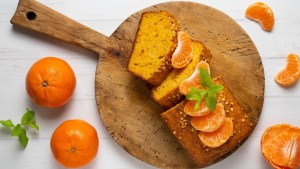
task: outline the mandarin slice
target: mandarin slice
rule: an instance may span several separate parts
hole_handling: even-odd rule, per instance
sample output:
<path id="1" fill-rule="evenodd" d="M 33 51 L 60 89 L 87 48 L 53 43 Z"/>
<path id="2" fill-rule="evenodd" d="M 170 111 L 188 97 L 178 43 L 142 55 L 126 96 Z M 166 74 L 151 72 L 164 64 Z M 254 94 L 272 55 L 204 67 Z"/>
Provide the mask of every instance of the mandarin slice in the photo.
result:
<path id="1" fill-rule="evenodd" d="M 225 111 L 223 105 L 220 103 L 219 102 L 216 106 L 215 110 L 204 116 L 198 116 L 192 117 L 191 121 L 191 125 L 197 130 L 207 132 L 212 132 L 216 130 L 222 126 L 225 120 Z"/>
<path id="2" fill-rule="evenodd" d="M 266 31 L 270 31 L 273 29 L 274 25 L 274 16 L 273 12 L 269 6 L 262 2 L 258 2 L 251 4 L 246 10 L 245 15 L 248 19 L 253 20 L 259 23 L 262 29 Z"/>
<path id="3" fill-rule="evenodd" d="M 190 77 L 186 79 L 180 84 L 179 89 L 180 93 L 184 95 L 186 95 L 189 91 L 192 86 L 196 88 L 201 88 L 200 77 L 200 67 L 205 68 L 210 74 L 210 67 L 208 63 L 204 61 L 199 61 L 196 66 L 194 71 Z"/>
<path id="4" fill-rule="evenodd" d="M 200 139 L 205 146 L 211 147 L 213 148 L 218 147 L 222 145 L 227 142 L 232 135 L 233 133 L 233 123 L 231 118 L 225 118 L 224 124 L 218 129 L 216 131 L 210 132 L 200 132 L 198 135 Z"/>
<path id="5" fill-rule="evenodd" d="M 261 150 L 263 155 L 271 165 L 275 168 L 298 168 L 300 165 L 300 128 L 294 127 L 287 124 L 280 124 L 278 125 L 272 126 L 267 129 L 266 130 L 263 134 L 261 141 Z"/>
<path id="6" fill-rule="evenodd" d="M 191 100 L 187 102 L 186 103 L 184 108 L 184 112 L 187 114 L 191 116 L 203 116 L 209 114 L 210 112 L 206 104 L 206 101 L 203 99 L 199 106 L 198 110 L 195 111 L 194 108 L 196 101 L 192 100 Z"/>
<path id="7" fill-rule="evenodd" d="M 281 166 L 280 166 L 276 164 L 269 159 L 264 158 L 271 164 L 271 166 L 275 169 L 290 169 L 292 168 Z"/>
<path id="8" fill-rule="evenodd" d="M 175 68 L 182 68 L 188 65 L 189 63 L 192 59 L 192 41 L 188 34 L 186 32 L 180 31 L 179 31 L 177 36 L 178 42 L 177 46 L 173 54 L 171 59 L 172 65 Z"/>
<path id="9" fill-rule="evenodd" d="M 285 68 L 278 72 L 275 76 L 275 81 L 279 84 L 283 86 L 290 86 L 296 83 L 299 78 L 300 73 L 299 65 L 300 67 L 299 57 L 295 54 L 289 54 L 286 61 L 286 65 Z"/>

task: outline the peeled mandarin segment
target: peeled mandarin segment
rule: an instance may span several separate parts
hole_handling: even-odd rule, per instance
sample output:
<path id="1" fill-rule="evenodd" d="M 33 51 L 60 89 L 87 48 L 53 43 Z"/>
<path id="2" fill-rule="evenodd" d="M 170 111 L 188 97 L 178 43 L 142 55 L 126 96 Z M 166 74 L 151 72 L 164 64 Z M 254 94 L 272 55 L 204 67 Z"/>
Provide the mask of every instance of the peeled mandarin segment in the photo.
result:
<path id="1" fill-rule="evenodd" d="M 292 134 L 292 135 L 286 133 L 284 134 L 279 135 L 276 140 L 272 141 L 268 150 L 269 157 L 271 161 L 280 166 L 284 166 L 292 168 L 297 168 L 298 164 L 297 165 L 296 155 L 298 150 L 299 153 L 299 148 L 297 141 L 300 141 L 299 138 L 297 139 L 296 135 Z"/>
<path id="2" fill-rule="evenodd" d="M 221 127 L 224 123 L 225 119 L 225 111 L 223 105 L 220 103 L 219 102 L 216 106 L 215 110 L 204 116 L 202 116 L 192 117 L 191 121 L 191 125 L 197 130 L 207 132 L 211 132 L 215 131 Z"/>
<path id="3" fill-rule="evenodd" d="M 295 54 L 289 54 L 287 58 L 286 64 L 285 68 L 278 72 L 275 76 L 275 81 L 279 84 L 283 86 L 290 86 L 296 83 L 299 78 L 300 74 L 300 72 L 299 65 L 300 67 L 299 57 Z"/>
<path id="4" fill-rule="evenodd" d="M 248 7 L 245 13 L 245 16 L 251 20 L 253 20 L 259 23 L 263 30 L 267 31 L 271 31 L 273 29 L 274 25 L 274 16 L 273 12 L 269 6 L 261 2 L 258 2 L 253 4 Z"/>
<path id="5" fill-rule="evenodd" d="M 270 160 L 271 159 L 267 159 L 267 160 L 271 165 L 274 169 L 291 169 L 291 168 L 278 165 Z"/>
<path id="6" fill-rule="evenodd" d="M 182 31 L 179 31 L 177 36 L 178 38 L 178 44 L 172 56 L 171 63 L 172 61 L 172 66 L 175 68 L 182 68 L 188 65 L 189 63 L 192 59 L 192 41 L 188 34 Z"/>
<path id="7" fill-rule="evenodd" d="M 266 130 L 263 135 L 261 141 L 261 150 L 263 155 L 271 165 L 275 168 L 298 168 L 300 165 L 300 128 L 295 127 L 285 124 L 280 124 L 278 125 L 272 126 L 267 129 Z"/>
<path id="8" fill-rule="evenodd" d="M 232 136 L 233 132 L 233 123 L 231 118 L 225 118 L 225 121 L 223 125 L 217 130 L 213 132 L 200 132 L 198 135 L 200 139 L 205 146 L 211 147 L 213 148 L 218 147 L 222 145 L 228 141 L 228 139 Z"/>
<path id="9" fill-rule="evenodd" d="M 200 104 L 199 108 L 197 108 L 199 109 L 195 111 L 194 108 L 196 101 L 189 101 L 185 104 L 184 111 L 187 114 L 191 116 L 203 116 L 209 114 L 210 112 L 206 104 L 205 100 L 203 100 Z"/>
<path id="10" fill-rule="evenodd" d="M 180 93 L 184 95 L 186 95 L 189 91 L 192 86 L 196 88 L 201 88 L 200 76 L 200 72 L 199 71 L 201 67 L 204 68 L 210 73 L 210 68 L 208 63 L 204 61 L 199 61 L 196 66 L 194 71 L 190 77 L 186 79 L 180 84 L 179 89 Z"/>

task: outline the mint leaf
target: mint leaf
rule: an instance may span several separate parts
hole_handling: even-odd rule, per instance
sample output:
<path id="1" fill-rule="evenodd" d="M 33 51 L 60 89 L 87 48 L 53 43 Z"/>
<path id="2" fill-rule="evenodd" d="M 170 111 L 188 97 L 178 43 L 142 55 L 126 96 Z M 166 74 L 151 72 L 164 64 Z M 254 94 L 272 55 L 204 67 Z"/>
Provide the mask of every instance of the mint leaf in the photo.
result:
<path id="1" fill-rule="evenodd" d="M 22 117 L 21 122 L 22 125 L 26 125 L 32 123 L 30 122 L 34 121 L 35 117 L 35 115 L 34 111 L 30 111 L 28 108 L 26 113 L 25 111 L 25 113 Z"/>
<path id="2" fill-rule="evenodd" d="M 11 136 L 18 136 L 22 133 L 24 129 L 22 128 L 20 124 L 17 124 L 13 129 L 11 132 Z"/>
<path id="3" fill-rule="evenodd" d="M 199 76 L 200 76 L 201 84 L 205 89 L 196 89 L 198 88 L 191 87 L 189 92 L 187 93 L 186 98 L 188 100 L 195 100 L 196 102 L 194 108 L 195 111 L 197 111 L 203 98 L 206 100 L 206 104 L 210 111 L 212 111 L 215 109 L 217 102 L 217 93 L 223 90 L 224 88 L 222 85 L 218 84 L 213 84 L 212 79 L 209 73 L 206 69 L 201 67 L 199 70 L 200 71 Z"/>
<path id="4" fill-rule="evenodd" d="M 216 93 L 221 91 L 225 88 L 221 85 L 219 84 L 215 84 L 217 85 L 214 85 L 210 88 L 208 92 L 212 93 Z"/>
<path id="5" fill-rule="evenodd" d="M 199 108 L 201 101 L 202 103 L 202 98 L 201 100 L 197 101 L 194 106 L 194 111 L 197 111 Z"/>
<path id="6" fill-rule="evenodd" d="M 11 132 L 11 136 L 18 136 L 19 140 L 21 144 L 24 148 L 27 146 L 29 139 L 26 134 L 26 130 L 22 127 L 25 126 L 29 126 L 34 129 L 39 130 L 39 126 L 38 126 L 36 121 L 35 118 L 35 112 L 31 110 L 27 109 L 26 110 L 26 111 L 22 117 L 21 120 L 21 124 L 17 124 L 16 127 L 9 118 L 9 120 L 0 120 L 0 124 L 7 128 L 12 128 Z"/>
<path id="7" fill-rule="evenodd" d="M 206 69 L 201 67 L 200 70 L 200 75 L 201 85 L 206 88 L 211 88 L 212 84 L 213 86 L 212 80 L 209 73 Z"/>
<path id="8" fill-rule="evenodd" d="M 15 126 L 14 125 L 10 119 L 8 120 L 0 120 L 0 124 L 1 124 L 5 127 L 7 128 L 11 128 Z"/>
<path id="9" fill-rule="evenodd" d="M 18 136 L 19 140 L 21 144 L 24 148 L 26 147 L 29 139 L 28 138 L 26 134 L 26 132 L 24 128 L 19 124 L 17 124 L 13 129 L 11 133 L 12 136 Z"/>
<path id="10" fill-rule="evenodd" d="M 198 89 L 192 86 L 186 96 L 187 100 L 195 100 L 199 101 L 197 100 L 202 100 L 203 96 L 206 95 L 206 91 L 201 89 Z"/>
<path id="11" fill-rule="evenodd" d="M 23 129 L 19 136 L 18 135 L 19 141 L 24 148 L 27 146 L 29 138 L 28 140 L 28 138 L 26 134 L 26 131 L 22 128 Z"/>
<path id="12" fill-rule="evenodd" d="M 208 92 L 208 94 L 206 98 L 206 104 L 209 110 L 212 111 L 215 109 L 216 105 L 216 93 L 210 92 Z"/>
<path id="13" fill-rule="evenodd" d="M 29 124 L 31 128 L 36 129 L 38 131 L 39 130 L 39 126 L 37 125 L 35 121 Z"/>

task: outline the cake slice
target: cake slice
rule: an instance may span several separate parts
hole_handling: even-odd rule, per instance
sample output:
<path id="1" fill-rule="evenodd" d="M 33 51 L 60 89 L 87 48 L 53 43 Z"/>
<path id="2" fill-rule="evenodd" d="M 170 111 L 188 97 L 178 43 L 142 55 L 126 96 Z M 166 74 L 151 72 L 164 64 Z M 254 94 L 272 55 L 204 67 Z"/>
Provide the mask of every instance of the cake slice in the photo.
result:
<path id="1" fill-rule="evenodd" d="M 135 40 L 132 53 L 129 60 L 128 67 L 127 66 L 128 71 L 141 78 L 153 85 L 159 85 L 166 77 L 172 69 L 171 60 L 172 55 L 177 45 L 177 33 L 179 29 L 179 24 L 177 20 L 171 15 L 165 11 L 159 11 L 157 12 L 146 12 L 142 14 Z"/>
<path id="2" fill-rule="evenodd" d="M 220 84 L 224 86 L 223 92 L 218 93 L 218 102 L 223 104 L 226 112 L 226 117 L 231 118 L 233 123 L 233 135 L 229 139 L 229 140 L 222 145 L 218 147 L 213 148 L 207 147 L 201 142 L 198 136 L 199 132 L 194 129 L 191 124 L 191 117 L 186 114 L 183 110 L 184 106 L 187 101 L 185 100 L 178 104 L 174 107 L 161 114 L 161 117 L 166 121 L 167 125 L 173 134 L 177 139 L 189 155 L 194 162 L 196 164 L 200 167 L 205 167 L 217 162 L 217 160 L 224 158 L 232 152 L 250 135 L 254 128 L 253 122 L 246 114 L 241 106 L 228 88 L 225 84 L 222 78 L 220 76 L 216 78 L 215 77 L 214 82 Z"/>
<path id="3" fill-rule="evenodd" d="M 198 41 L 193 41 L 192 45 L 193 51 L 192 55 L 192 60 L 186 67 L 179 69 L 174 69 L 166 78 L 160 85 L 152 89 L 152 98 L 164 107 L 169 108 L 174 106 L 178 103 L 183 99 L 183 95 L 179 93 L 179 87 L 182 82 L 189 77 L 190 77 L 199 61 L 205 61 L 209 62 L 210 61 L 212 56 L 209 51 L 203 44 Z"/>

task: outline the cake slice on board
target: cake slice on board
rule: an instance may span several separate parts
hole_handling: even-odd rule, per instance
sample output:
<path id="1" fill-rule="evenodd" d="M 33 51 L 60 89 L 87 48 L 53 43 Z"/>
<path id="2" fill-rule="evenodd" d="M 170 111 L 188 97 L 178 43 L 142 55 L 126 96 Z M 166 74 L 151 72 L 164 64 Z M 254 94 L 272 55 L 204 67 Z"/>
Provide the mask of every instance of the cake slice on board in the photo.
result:
<path id="1" fill-rule="evenodd" d="M 226 117 L 232 119 L 233 127 L 233 133 L 231 137 L 223 144 L 221 146 L 212 148 L 204 145 L 201 141 L 199 137 L 199 132 L 191 124 L 191 116 L 187 115 L 184 111 L 184 107 L 187 101 L 185 100 L 178 104 L 174 107 L 161 114 L 161 116 L 165 121 L 167 125 L 173 134 L 177 139 L 195 163 L 200 167 L 205 167 L 210 165 L 225 157 L 235 150 L 251 133 L 253 130 L 254 126 L 252 121 L 247 115 L 243 109 L 224 82 L 221 76 L 214 78 L 214 83 L 220 84 L 224 86 L 223 92 L 218 93 L 217 102 L 223 104 L 226 113 Z"/>
<path id="2" fill-rule="evenodd" d="M 156 12 L 147 12 L 143 13 L 139 25 L 137 33 L 135 39 L 133 50 L 130 57 L 127 69 L 130 72 L 139 77 L 143 79 L 152 85 L 159 85 L 166 77 L 172 69 L 171 58 L 174 51 L 177 45 L 177 33 L 179 29 L 179 23 L 172 15 L 165 11 L 160 11 Z"/>

